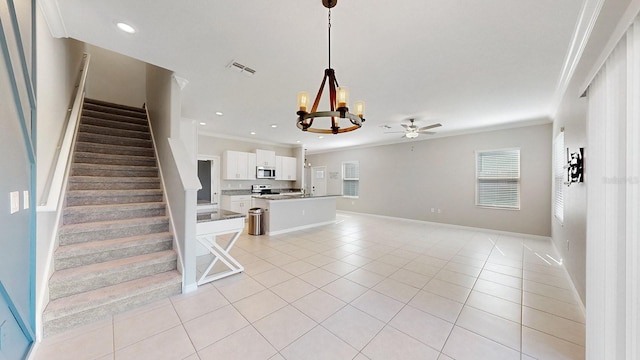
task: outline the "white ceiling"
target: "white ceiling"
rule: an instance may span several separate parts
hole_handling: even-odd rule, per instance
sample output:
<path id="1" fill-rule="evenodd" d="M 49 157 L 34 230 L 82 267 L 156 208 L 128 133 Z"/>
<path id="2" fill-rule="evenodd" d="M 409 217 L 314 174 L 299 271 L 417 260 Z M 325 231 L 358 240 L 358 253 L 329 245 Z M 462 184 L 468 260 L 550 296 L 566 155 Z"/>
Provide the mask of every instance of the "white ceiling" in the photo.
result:
<path id="1" fill-rule="evenodd" d="M 388 134 L 384 131 L 402 131 L 400 123 L 415 117 L 419 127 L 439 121 L 438 137 L 490 127 L 514 126 L 548 121 L 558 100 L 560 81 L 583 0 L 495 0 L 473 1 L 445 0 L 340 0 L 332 12 L 332 65 L 339 83 L 349 89 L 351 103 L 363 99 L 366 103 L 366 121 L 361 129 L 350 133 L 324 136 L 300 131 L 295 125 L 296 99 L 298 91 L 317 92 L 327 64 L 327 10 L 319 0 L 243 0 L 233 1 L 211 0 L 56 0 L 67 36 L 172 70 L 189 82 L 183 91 L 182 117 L 208 123 L 200 131 L 213 134 L 295 146 L 299 140 L 311 153 L 342 147 L 415 140 L 401 139 L 401 134 Z M 256 70 L 252 77 L 229 70 L 226 66 L 233 60 Z M 114 26 L 119 20 L 131 24 L 139 31 L 135 35 L 124 34 Z M 430 137 L 422 134 L 417 140 Z"/>

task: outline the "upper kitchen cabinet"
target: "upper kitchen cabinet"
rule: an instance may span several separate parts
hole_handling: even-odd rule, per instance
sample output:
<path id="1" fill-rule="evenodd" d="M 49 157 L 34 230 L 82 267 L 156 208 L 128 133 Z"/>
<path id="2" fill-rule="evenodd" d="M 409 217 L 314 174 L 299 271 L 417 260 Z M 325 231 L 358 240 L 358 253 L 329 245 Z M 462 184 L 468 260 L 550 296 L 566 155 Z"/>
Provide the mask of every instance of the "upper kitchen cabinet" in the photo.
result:
<path id="1" fill-rule="evenodd" d="M 297 169 L 297 159 L 294 157 L 276 156 L 276 180 L 280 180 L 293 181 L 297 180 L 297 175 L 296 177 Z"/>
<path id="2" fill-rule="evenodd" d="M 255 153 L 247 153 L 247 179 L 250 180 L 255 180 L 256 178 L 257 157 Z"/>
<path id="3" fill-rule="evenodd" d="M 257 166 L 274 167 L 276 167 L 276 155 L 275 151 L 257 149 L 255 150 L 257 162 Z"/>
<path id="4" fill-rule="evenodd" d="M 223 151 L 222 177 L 226 180 L 250 180 L 255 179 L 256 159 L 255 154 L 235 151 Z"/>

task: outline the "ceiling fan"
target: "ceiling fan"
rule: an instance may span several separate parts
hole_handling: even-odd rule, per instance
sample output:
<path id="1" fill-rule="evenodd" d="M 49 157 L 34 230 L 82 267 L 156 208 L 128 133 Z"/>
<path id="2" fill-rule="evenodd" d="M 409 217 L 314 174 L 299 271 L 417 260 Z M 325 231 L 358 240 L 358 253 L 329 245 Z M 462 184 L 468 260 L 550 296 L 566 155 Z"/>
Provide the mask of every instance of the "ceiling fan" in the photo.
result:
<path id="1" fill-rule="evenodd" d="M 429 135 L 435 134 L 435 132 L 427 131 L 428 130 L 442 126 L 440 123 L 438 123 L 418 128 L 415 124 L 415 119 L 409 119 L 410 124 L 399 124 L 405 128 L 403 138 L 408 138 L 410 139 L 418 137 L 419 134 L 431 134 Z M 395 132 L 386 132 L 389 133 L 401 133 L 404 131 L 397 131 Z"/>

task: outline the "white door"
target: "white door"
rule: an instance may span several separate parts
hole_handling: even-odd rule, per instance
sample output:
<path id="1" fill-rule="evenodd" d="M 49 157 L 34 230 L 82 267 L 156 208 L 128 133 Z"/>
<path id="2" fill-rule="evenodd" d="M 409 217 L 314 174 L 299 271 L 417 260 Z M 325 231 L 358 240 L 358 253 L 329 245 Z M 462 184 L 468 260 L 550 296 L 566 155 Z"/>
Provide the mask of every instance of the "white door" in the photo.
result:
<path id="1" fill-rule="evenodd" d="M 326 166 L 322 166 L 318 167 L 312 167 L 311 172 L 311 194 L 318 196 L 326 195 L 327 180 L 326 177 L 327 177 Z"/>

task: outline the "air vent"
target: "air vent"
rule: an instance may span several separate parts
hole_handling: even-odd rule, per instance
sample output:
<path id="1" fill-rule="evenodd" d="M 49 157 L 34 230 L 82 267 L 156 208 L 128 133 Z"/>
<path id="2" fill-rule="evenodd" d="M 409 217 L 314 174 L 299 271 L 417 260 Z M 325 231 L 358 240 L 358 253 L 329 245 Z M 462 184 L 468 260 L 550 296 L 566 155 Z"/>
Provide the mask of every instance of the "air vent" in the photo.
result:
<path id="1" fill-rule="evenodd" d="M 253 76 L 255 73 L 257 71 L 240 63 L 233 61 L 231 61 L 227 67 L 233 71 L 237 72 L 242 73 L 248 76 Z"/>

